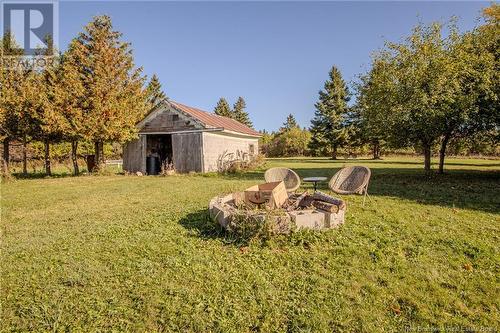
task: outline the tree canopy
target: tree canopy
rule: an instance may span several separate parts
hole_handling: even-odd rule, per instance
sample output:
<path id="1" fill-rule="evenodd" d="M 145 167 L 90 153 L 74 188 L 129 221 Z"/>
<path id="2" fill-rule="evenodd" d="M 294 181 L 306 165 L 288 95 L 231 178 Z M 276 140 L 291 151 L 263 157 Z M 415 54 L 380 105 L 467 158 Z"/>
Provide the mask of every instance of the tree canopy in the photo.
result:
<path id="1" fill-rule="evenodd" d="M 337 158 L 337 150 L 345 144 L 348 137 L 347 120 L 349 113 L 349 109 L 347 103 L 350 98 L 347 86 L 343 79 L 341 74 L 337 67 L 333 66 L 329 73 L 329 78 L 324 85 L 324 89 L 319 91 L 319 99 L 315 106 L 316 110 L 313 118 L 311 122 L 311 130 L 312 138 L 310 144 L 311 150 L 331 150 L 333 160 Z"/>
<path id="2" fill-rule="evenodd" d="M 154 73 L 151 79 L 146 88 L 146 92 L 147 98 L 149 105 L 149 109 L 152 110 L 154 109 L 164 102 L 168 100 L 168 99 L 162 88 L 161 84 L 157 75 L 155 74 Z"/>
<path id="3" fill-rule="evenodd" d="M 233 113 L 229 105 L 229 104 L 225 98 L 221 97 L 218 102 L 214 110 L 214 113 L 217 115 L 226 117 L 231 118 L 233 118 Z"/>
<path id="4" fill-rule="evenodd" d="M 246 104 L 245 100 L 241 97 L 238 97 L 238 98 L 233 107 L 232 117 L 236 120 L 245 125 L 253 129 L 253 125 L 249 117 L 249 115 L 246 111 Z"/>
<path id="5" fill-rule="evenodd" d="M 86 121 L 85 132 L 85 137 L 95 142 L 96 146 L 96 158 L 99 163 L 103 162 L 102 149 L 102 142 L 113 141 L 123 142 L 136 137 L 137 133 L 136 123 L 140 120 L 148 109 L 146 94 L 143 88 L 145 78 L 142 74 L 142 69 L 135 67 L 129 43 L 121 41 L 121 33 L 114 30 L 109 16 L 95 16 L 93 21 L 89 23 L 79 35 L 70 49 L 70 58 L 77 62 L 78 77 L 85 88 L 84 93 L 86 102 L 83 106 Z"/>

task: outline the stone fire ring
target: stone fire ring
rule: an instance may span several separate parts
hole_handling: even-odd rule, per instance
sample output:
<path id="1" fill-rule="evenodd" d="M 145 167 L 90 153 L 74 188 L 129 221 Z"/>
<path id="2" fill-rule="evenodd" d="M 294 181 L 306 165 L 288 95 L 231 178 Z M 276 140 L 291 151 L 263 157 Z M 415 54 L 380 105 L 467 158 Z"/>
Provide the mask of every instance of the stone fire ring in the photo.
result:
<path id="1" fill-rule="evenodd" d="M 317 209 L 311 209 L 287 211 L 280 215 L 275 216 L 271 215 L 267 215 L 265 211 L 259 210 L 243 210 L 239 209 L 234 206 L 234 197 L 242 194 L 239 193 L 232 193 L 225 196 L 218 196 L 210 199 L 209 208 L 210 217 L 217 222 L 223 227 L 227 229 L 234 215 L 244 213 L 263 221 L 267 218 L 276 219 L 281 225 L 288 224 L 289 228 L 281 229 L 283 233 L 287 232 L 292 229 L 306 229 L 319 230 L 335 228 L 344 223 L 344 220 L 346 208 L 345 204 L 340 207 L 337 213 L 328 212 Z"/>

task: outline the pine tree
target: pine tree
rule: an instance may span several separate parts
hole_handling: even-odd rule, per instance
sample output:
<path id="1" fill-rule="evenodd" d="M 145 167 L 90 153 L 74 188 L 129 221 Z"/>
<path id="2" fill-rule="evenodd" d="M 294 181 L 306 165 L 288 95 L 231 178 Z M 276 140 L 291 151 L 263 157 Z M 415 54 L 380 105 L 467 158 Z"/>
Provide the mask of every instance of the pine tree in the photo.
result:
<path id="1" fill-rule="evenodd" d="M 241 97 L 239 97 L 233 107 L 233 118 L 243 124 L 253 129 L 253 125 L 249 117 L 249 114 L 245 111 L 246 105 L 246 104 L 245 100 Z"/>
<path id="2" fill-rule="evenodd" d="M 280 132 L 285 132 L 290 130 L 294 128 L 299 128 L 299 126 L 295 118 L 292 114 L 289 114 L 285 122 L 280 129 Z"/>
<path id="3" fill-rule="evenodd" d="M 233 118 L 233 112 L 230 107 L 226 99 L 222 97 L 221 97 L 218 102 L 214 110 L 214 113 L 217 115 L 226 117 Z"/>
<path id="4" fill-rule="evenodd" d="M 146 91 L 148 102 L 150 106 L 150 110 L 152 110 L 159 106 L 159 105 L 167 100 L 167 96 L 166 95 L 163 91 L 158 77 L 155 73 L 151 79 L 146 89 Z"/>
<path id="5" fill-rule="evenodd" d="M 311 122 L 311 129 L 312 137 L 310 145 L 311 149 L 317 151 L 319 150 L 324 151 L 329 150 L 332 155 L 332 159 L 337 159 L 337 150 L 345 144 L 347 139 L 347 126 L 346 121 L 349 111 L 347 104 L 349 100 L 349 92 L 339 70 L 334 65 L 329 73 L 329 78 L 324 85 L 324 90 L 319 91 L 319 100 L 315 105 L 316 109 L 314 117 Z"/>
<path id="6" fill-rule="evenodd" d="M 113 30 L 110 16 L 96 16 L 84 29 L 77 38 L 71 50 L 71 56 L 79 65 L 78 69 L 85 91 L 84 117 L 85 123 L 85 136 L 95 143 L 95 156 L 98 168 L 104 161 L 103 150 L 103 142 L 112 141 L 124 142 L 137 136 L 136 123 L 142 119 L 148 108 L 146 94 L 143 88 L 145 79 L 142 75 L 142 68 L 135 68 L 130 44 L 120 40 L 122 34 Z"/>

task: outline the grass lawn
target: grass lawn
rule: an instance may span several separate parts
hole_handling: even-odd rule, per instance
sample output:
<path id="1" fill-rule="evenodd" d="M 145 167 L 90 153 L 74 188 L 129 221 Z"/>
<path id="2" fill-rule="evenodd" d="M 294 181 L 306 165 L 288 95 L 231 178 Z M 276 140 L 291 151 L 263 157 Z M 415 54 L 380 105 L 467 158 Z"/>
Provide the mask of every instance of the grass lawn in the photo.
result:
<path id="1" fill-rule="evenodd" d="M 267 166 L 288 166 L 303 176 L 330 176 L 345 164 L 362 164 L 372 168 L 373 174 L 369 191 L 373 200 L 362 207 L 362 196 L 344 196 L 348 204 L 346 222 L 341 228 L 322 232 L 301 232 L 264 242 L 256 240 L 247 245 L 237 244 L 207 218 L 206 209 L 209 199 L 218 194 L 242 189 L 263 180 L 263 171 L 231 176 L 203 175 L 185 175 L 165 177 L 91 176 L 19 180 L 2 184 L 1 303 L 0 331 L 91 331 L 298 332 L 372 332 L 415 331 L 438 327 L 444 330 L 471 328 L 483 332 L 497 331 L 500 318 L 500 160 L 448 159 L 446 175 L 425 176 L 421 160 L 407 158 L 387 159 L 380 161 L 361 160 L 293 159 L 268 160 Z"/>

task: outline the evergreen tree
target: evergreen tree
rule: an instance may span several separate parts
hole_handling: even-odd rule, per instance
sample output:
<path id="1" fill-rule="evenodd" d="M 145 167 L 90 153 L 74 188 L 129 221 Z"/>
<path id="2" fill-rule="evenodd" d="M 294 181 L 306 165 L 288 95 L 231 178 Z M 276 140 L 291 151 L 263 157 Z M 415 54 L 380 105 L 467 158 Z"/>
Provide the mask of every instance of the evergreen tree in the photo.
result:
<path id="1" fill-rule="evenodd" d="M 285 122 L 281 128 L 280 127 L 280 132 L 285 132 L 290 130 L 294 128 L 299 128 L 299 126 L 295 118 L 292 114 L 289 114 Z"/>
<path id="2" fill-rule="evenodd" d="M 167 100 L 167 97 L 163 91 L 159 79 L 156 74 L 154 74 L 151 79 L 146 89 L 147 99 L 150 106 L 150 110 L 152 110 L 159 106 L 159 105 Z"/>
<path id="3" fill-rule="evenodd" d="M 141 68 L 136 68 L 133 61 L 132 51 L 129 44 L 120 40 L 122 34 L 113 30 L 111 19 L 107 16 L 96 16 L 84 29 L 77 38 L 71 50 L 71 56 L 78 65 L 78 72 L 85 88 L 84 118 L 85 122 L 85 137 L 95 143 L 95 155 L 98 168 L 104 162 L 103 149 L 103 142 L 112 141 L 124 142 L 137 136 L 136 123 L 141 120 L 148 109 L 146 93 L 143 89 L 144 81 Z"/>
<path id="4" fill-rule="evenodd" d="M 60 60 L 61 75 L 58 86 L 56 84 L 56 105 L 59 109 L 65 121 L 64 130 L 64 139 L 71 142 L 71 157 L 73 164 L 74 175 L 79 175 L 78 156 L 78 146 L 80 141 L 91 139 L 86 135 L 90 132 L 86 127 L 89 122 L 85 119 L 89 114 L 87 111 L 86 90 L 84 86 L 84 82 L 80 78 L 78 58 L 74 49 L 80 44 L 74 39 L 70 44 L 67 51 L 63 54 Z M 71 90 L 66 88 L 71 86 Z"/>
<path id="5" fill-rule="evenodd" d="M 337 150 L 346 143 L 348 134 L 348 128 L 347 119 L 349 114 L 349 110 L 347 103 L 349 100 L 349 92 L 339 70 L 334 65 L 329 73 L 329 78 L 324 85 L 324 90 L 319 91 L 319 100 L 315 105 L 316 109 L 314 117 L 311 122 L 311 128 L 312 138 L 310 144 L 310 148 L 315 151 L 319 150 L 324 151 L 329 150 L 332 155 L 332 159 L 337 159 Z"/>
<path id="6" fill-rule="evenodd" d="M 27 72 L 14 68 L 10 68 L 7 66 L 0 67 L 0 85 L 1 89 L 0 98 L 0 137 L 3 141 L 2 172 L 3 175 L 8 175 L 9 171 L 10 156 L 9 152 L 10 142 L 16 139 L 20 140 L 23 135 L 23 129 L 29 125 L 29 122 L 23 121 L 22 113 L 24 101 L 22 97 L 23 95 L 22 87 L 24 86 Z M 22 56 L 22 52 L 14 50 L 20 50 L 17 46 L 15 41 L 10 33 L 6 32 L 0 40 L 3 50 L 8 50 L 10 56 L 14 63 L 21 59 L 14 58 Z"/>
<path id="7" fill-rule="evenodd" d="M 35 131 L 32 136 L 35 139 L 44 143 L 44 161 L 45 171 L 47 175 L 51 175 L 51 167 L 50 144 L 62 141 L 65 128 L 65 120 L 61 110 L 58 106 L 56 97 L 57 87 L 60 83 L 61 73 L 61 69 L 58 59 L 49 57 L 55 54 L 51 37 L 47 35 L 46 40 L 46 44 L 50 47 L 40 55 L 47 56 L 44 68 L 37 69 L 33 76 L 33 85 L 37 88 L 30 97 L 33 108 L 33 116 Z"/>
<path id="8" fill-rule="evenodd" d="M 234 119 L 247 126 L 253 129 L 253 125 L 250 119 L 248 114 L 245 110 L 246 106 L 246 104 L 245 100 L 241 97 L 239 97 L 234 105 L 232 114 Z"/>
<path id="9" fill-rule="evenodd" d="M 226 99 L 222 97 L 221 97 L 218 102 L 214 110 L 214 113 L 217 115 L 226 117 L 231 118 L 233 118 L 233 112 L 230 107 Z"/>
<path id="10" fill-rule="evenodd" d="M 0 112 L 1 112 L 0 119 L 1 123 L 0 134 L 3 139 L 4 148 L 3 163 L 3 171 L 8 173 L 9 151 L 9 144 L 11 140 L 19 140 L 22 144 L 22 157 L 23 173 L 27 174 L 27 167 L 26 148 L 33 135 L 37 133 L 36 120 L 34 117 L 34 112 L 40 100 L 40 84 L 36 82 L 36 76 L 37 74 L 31 64 L 22 64 L 16 61 L 12 61 L 12 64 L 18 63 L 19 67 L 8 68 L 4 66 L 0 71 L 2 74 L 0 80 L 1 85 Z M 2 46 L 9 51 L 9 55 L 13 57 L 20 57 L 24 54 L 21 49 L 17 48 L 17 44 L 10 32 L 3 35 Z"/>

